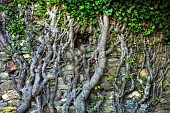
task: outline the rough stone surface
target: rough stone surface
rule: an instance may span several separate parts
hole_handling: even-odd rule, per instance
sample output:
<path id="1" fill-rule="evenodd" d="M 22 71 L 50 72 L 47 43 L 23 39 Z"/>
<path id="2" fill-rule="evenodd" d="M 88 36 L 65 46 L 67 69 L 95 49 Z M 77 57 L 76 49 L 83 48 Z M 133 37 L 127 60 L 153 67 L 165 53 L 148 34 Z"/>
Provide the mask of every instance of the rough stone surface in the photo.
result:
<path id="1" fill-rule="evenodd" d="M 8 92 L 3 95 L 2 96 L 3 100 L 9 101 L 10 100 L 15 99 L 19 99 L 20 97 L 18 93 L 14 90 L 8 90 L 10 91 L 6 91 Z"/>
<path id="2" fill-rule="evenodd" d="M 0 72 L 4 72 L 5 70 L 5 66 L 1 60 L 0 62 Z"/>
<path id="3" fill-rule="evenodd" d="M 1 72 L 0 75 L 0 81 L 4 80 L 8 80 L 9 78 L 8 77 L 8 73 L 6 72 Z"/>
<path id="4" fill-rule="evenodd" d="M 144 78 L 146 78 L 148 75 L 148 73 L 146 69 L 142 69 L 140 73 L 140 76 Z"/>
<path id="5" fill-rule="evenodd" d="M 8 103 L 6 102 L 0 102 L 0 107 L 4 107 L 8 106 Z"/>
<path id="6" fill-rule="evenodd" d="M 0 90 L 4 91 L 13 89 L 13 83 L 10 79 L 9 81 L 4 82 L 1 84 L 0 85 Z"/>
<path id="7" fill-rule="evenodd" d="M 21 101 L 16 98 L 16 99 L 9 100 L 8 103 L 9 106 L 19 106 L 21 103 Z"/>
<path id="8" fill-rule="evenodd" d="M 4 52 L 0 52 L 0 61 L 7 61 L 11 58 L 7 57 L 7 56 Z"/>
<path id="9" fill-rule="evenodd" d="M 141 96 L 141 94 L 137 91 L 132 91 L 134 92 L 130 93 L 128 97 L 131 98 L 135 97 L 136 98 L 140 98 Z"/>
<path id="10" fill-rule="evenodd" d="M 20 97 L 17 93 L 13 88 L 13 84 L 9 77 L 7 72 L 5 72 L 5 61 L 9 60 L 9 58 L 2 52 L 0 52 L 0 113 L 10 113 L 14 110 L 16 106 L 19 106 L 21 102 Z M 107 59 L 107 65 L 106 71 L 102 78 L 100 82 L 100 88 L 102 88 L 98 90 L 103 90 L 105 91 L 101 93 L 103 94 L 105 99 L 103 103 L 101 104 L 99 113 L 116 113 L 116 106 L 114 101 L 114 97 L 115 93 L 113 88 L 112 90 L 112 79 L 114 78 L 115 72 L 115 68 L 119 63 L 118 55 L 119 57 L 121 51 L 119 47 L 111 56 Z M 58 77 L 58 88 L 55 100 L 55 106 L 58 112 L 58 113 L 62 113 L 61 108 L 61 107 L 66 101 L 68 93 L 68 91 L 72 77 L 74 66 L 72 65 L 68 63 L 62 70 L 63 74 L 63 76 Z M 148 113 L 170 113 L 170 70 L 169 70 L 165 79 L 164 87 L 165 89 L 163 92 L 163 96 L 160 100 L 160 104 L 154 108 L 150 108 L 148 109 Z M 131 113 L 133 108 L 135 108 L 136 104 L 135 103 L 135 99 L 137 99 L 141 97 L 141 95 L 138 91 L 134 91 L 127 95 L 128 99 L 125 101 L 125 105 L 124 106 L 126 109 L 125 113 Z M 144 78 L 148 76 L 146 69 L 142 69 L 140 73 L 140 76 Z M 142 105 L 138 111 L 135 113 L 146 113 L 145 109 L 146 105 Z M 95 93 L 91 93 L 89 97 L 91 99 L 95 100 L 97 98 L 97 94 Z M 37 113 L 36 106 L 33 107 L 35 108 L 31 108 L 28 113 Z M 83 73 L 80 73 L 80 82 L 84 81 L 84 77 Z M 70 108 L 70 113 L 75 113 L 75 109 L 72 105 Z M 66 55 L 67 58 L 71 58 L 71 53 L 68 52 Z M 125 71 L 125 67 L 122 67 L 121 71 L 123 75 Z M 80 51 L 77 50 L 75 54 L 80 55 Z M 66 83 L 64 83 L 64 80 L 66 80 Z"/>

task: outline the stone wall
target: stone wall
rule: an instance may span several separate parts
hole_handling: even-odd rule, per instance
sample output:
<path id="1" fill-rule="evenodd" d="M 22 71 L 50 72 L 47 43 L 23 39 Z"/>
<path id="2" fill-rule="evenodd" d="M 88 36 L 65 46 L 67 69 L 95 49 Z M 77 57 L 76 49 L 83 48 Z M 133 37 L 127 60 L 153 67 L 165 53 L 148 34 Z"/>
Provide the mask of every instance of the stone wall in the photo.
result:
<path id="1" fill-rule="evenodd" d="M 0 113 L 5 113 L 12 112 L 20 103 L 20 98 L 16 91 L 14 90 L 12 81 L 8 76 L 8 74 L 5 69 L 5 64 L 8 59 L 8 57 L 6 57 L 5 53 L 1 52 L 0 53 Z M 107 67 L 106 72 L 101 80 L 101 82 L 100 87 L 105 88 L 105 92 L 100 92 L 103 93 L 105 100 L 104 98 L 103 104 L 102 104 L 100 109 L 100 113 L 112 113 L 116 112 L 114 100 L 114 91 L 107 90 L 111 87 L 110 82 L 108 82 L 108 81 L 113 74 L 114 76 L 115 68 L 117 65 L 117 63 L 120 51 L 119 52 L 119 48 L 115 53 L 112 53 L 112 55 L 108 57 L 107 63 Z M 61 112 L 61 107 L 66 101 L 67 91 L 69 88 L 69 84 L 71 80 L 71 76 L 73 68 L 72 64 L 68 64 L 63 68 L 63 73 L 66 77 L 65 78 L 59 77 L 58 80 L 59 81 L 58 86 L 58 90 L 55 103 L 56 104 L 56 108 Z M 160 101 L 161 103 L 156 106 L 157 107 L 151 108 L 149 110 L 150 112 L 159 113 L 166 113 L 170 112 L 170 83 L 170 70 L 166 76 L 165 83 L 166 85 L 164 93 L 163 91 L 163 96 Z M 138 91 L 134 91 L 128 95 L 126 100 L 125 103 L 125 108 L 127 113 L 129 112 L 130 113 L 135 106 L 134 98 L 139 98 L 142 96 L 141 95 Z M 91 98 L 91 100 L 95 100 L 95 98 L 97 94 L 93 93 L 92 92 L 89 98 Z M 34 108 L 35 103 L 33 101 L 33 106 L 29 113 L 36 113 L 36 111 Z M 138 112 L 143 113 L 145 108 L 145 105 L 138 110 Z M 141 73 L 142 76 L 147 76 L 147 72 L 144 70 L 142 70 Z M 71 107 L 71 113 L 74 113 L 74 109 L 75 108 Z M 124 72 L 124 67 L 121 68 L 122 72 Z M 65 84 L 63 79 L 67 79 Z M 69 58 L 69 52 L 66 57 Z M 94 103 L 92 101 L 91 105 L 92 107 Z"/>

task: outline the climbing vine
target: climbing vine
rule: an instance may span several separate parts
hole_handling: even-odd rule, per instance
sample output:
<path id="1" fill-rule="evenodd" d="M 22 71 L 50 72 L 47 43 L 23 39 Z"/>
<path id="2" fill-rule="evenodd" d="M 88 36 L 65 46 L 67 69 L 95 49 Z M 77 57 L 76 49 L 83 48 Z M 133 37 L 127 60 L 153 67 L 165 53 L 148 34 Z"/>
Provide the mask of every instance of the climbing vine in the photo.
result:
<path id="1" fill-rule="evenodd" d="M 22 104 L 16 109 L 14 113 L 22 113 L 27 111 L 32 107 L 30 102 L 35 101 L 38 113 L 46 113 L 49 109 L 51 113 L 55 113 L 56 109 L 54 103 L 55 99 L 59 102 L 61 98 L 65 101 L 61 104 L 63 113 L 69 113 L 70 106 L 74 106 L 77 113 L 94 112 L 99 112 L 102 107 L 100 107 L 104 101 L 108 99 L 106 92 L 115 92 L 113 100 L 114 100 L 117 112 L 125 112 L 124 105 L 127 95 L 136 91 L 142 96 L 134 102 L 135 106 L 134 113 L 139 109 L 145 109 L 155 105 L 159 102 L 162 95 L 162 87 L 165 76 L 170 68 L 169 54 L 169 38 L 170 34 L 169 27 L 170 20 L 169 13 L 170 2 L 166 1 L 159 2 L 138 0 L 129 1 L 121 0 L 39 0 L 11 0 L 0 4 L 0 17 L 2 25 L 0 24 L 1 29 L 0 34 L 0 46 L 10 59 L 16 65 L 17 69 L 13 72 L 8 71 L 10 77 L 12 78 L 15 88 L 22 98 Z M 59 76 L 64 82 L 64 84 L 69 86 L 68 91 L 62 92 L 58 87 L 58 82 Z M 66 81 L 68 77 L 64 69 L 68 64 L 72 65 L 70 82 Z M 116 62 L 116 65 L 112 66 L 109 65 L 109 57 L 117 57 L 111 62 Z M 112 85 L 106 86 L 99 83 L 103 80 L 107 80 L 104 82 Z M 147 77 L 141 74 L 144 70 L 148 73 Z M 108 68 L 113 68 L 111 73 L 107 72 Z M 10 64 L 8 60 L 7 67 Z M 58 96 L 55 92 L 59 92 Z"/>

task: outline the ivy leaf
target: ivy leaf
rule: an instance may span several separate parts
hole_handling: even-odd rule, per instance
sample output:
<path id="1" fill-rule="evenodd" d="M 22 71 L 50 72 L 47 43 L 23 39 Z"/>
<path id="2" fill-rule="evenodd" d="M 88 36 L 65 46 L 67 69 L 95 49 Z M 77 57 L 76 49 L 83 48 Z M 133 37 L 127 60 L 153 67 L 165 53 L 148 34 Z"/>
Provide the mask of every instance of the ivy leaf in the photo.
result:
<path id="1" fill-rule="evenodd" d="M 118 20 L 121 21 L 122 20 L 122 16 L 119 16 Z"/>
<path id="2" fill-rule="evenodd" d="M 123 21 L 127 21 L 127 20 L 126 16 L 123 20 Z"/>
<path id="3" fill-rule="evenodd" d="M 143 6 L 142 9 L 139 11 L 143 13 L 144 12 L 146 12 L 146 10 Z"/>
<path id="4" fill-rule="evenodd" d="M 100 4 L 100 1 L 95 1 L 95 4 L 98 5 Z"/>
<path id="5" fill-rule="evenodd" d="M 157 9 L 158 8 L 158 4 L 154 4 L 154 8 Z"/>
<path id="6" fill-rule="evenodd" d="M 163 27 L 162 23 L 159 23 L 158 29 L 159 27 L 160 29 Z"/>
<path id="7" fill-rule="evenodd" d="M 84 6 L 80 6 L 79 9 L 82 10 L 84 9 Z"/>
<path id="8" fill-rule="evenodd" d="M 155 25 L 152 25 L 152 29 L 155 29 Z"/>

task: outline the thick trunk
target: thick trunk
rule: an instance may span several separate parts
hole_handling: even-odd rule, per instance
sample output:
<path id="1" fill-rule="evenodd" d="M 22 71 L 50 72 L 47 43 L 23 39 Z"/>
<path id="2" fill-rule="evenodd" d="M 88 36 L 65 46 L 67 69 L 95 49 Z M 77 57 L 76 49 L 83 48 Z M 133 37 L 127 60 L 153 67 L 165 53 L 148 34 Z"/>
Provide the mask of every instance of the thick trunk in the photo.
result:
<path id="1" fill-rule="evenodd" d="M 90 81 L 87 81 L 84 85 L 83 83 L 83 88 L 81 93 L 79 94 L 75 100 L 74 105 L 76 109 L 76 113 L 85 113 L 85 101 L 88 97 L 92 88 L 97 84 L 103 74 L 106 64 L 106 56 L 105 52 L 106 46 L 106 41 L 108 36 L 109 26 L 109 20 L 108 16 L 104 15 L 103 14 L 103 18 L 102 16 L 100 23 L 101 21 L 101 29 L 102 33 L 101 34 L 101 38 L 99 40 L 98 51 L 99 55 L 98 56 L 99 62 L 98 60 L 98 65 L 95 70 L 95 72 Z"/>
<path id="2" fill-rule="evenodd" d="M 30 86 L 26 88 L 24 88 L 22 92 L 23 92 L 22 101 L 21 105 L 13 112 L 15 113 L 24 113 L 28 110 L 31 105 L 31 101 L 32 97 L 31 95 L 32 87 Z"/>

